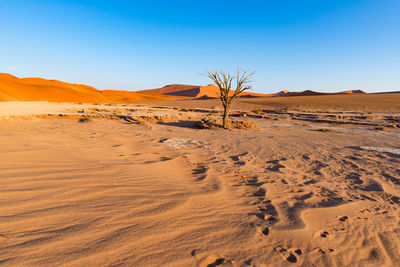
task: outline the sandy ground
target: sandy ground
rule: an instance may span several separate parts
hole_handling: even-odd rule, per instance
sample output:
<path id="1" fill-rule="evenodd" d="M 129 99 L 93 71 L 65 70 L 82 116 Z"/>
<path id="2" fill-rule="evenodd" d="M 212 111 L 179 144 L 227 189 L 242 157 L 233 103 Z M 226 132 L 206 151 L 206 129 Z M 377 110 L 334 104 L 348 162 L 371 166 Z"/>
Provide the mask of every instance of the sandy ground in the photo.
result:
<path id="1" fill-rule="evenodd" d="M 242 97 L 235 103 L 234 108 L 242 110 L 267 109 L 275 110 L 288 109 L 293 109 L 311 111 L 346 111 L 369 112 L 400 112 L 400 93 L 394 94 L 345 94 L 331 95 L 309 96 L 270 97 L 260 97 L 254 98 Z M 221 105 L 219 99 L 211 99 L 209 100 L 189 100 L 167 101 L 149 101 L 145 103 L 156 105 L 163 105 L 173 107 L 184 107 L 215 108 L 219 109 Z"/>
<path id="2" fill-rule="evenodd" d="M 24 110 L 17 108 L 20 113 L 1 105 L 0 136 L 0 265 L 9 266 L 398 266 L 400 262 L 400 132 L 398 128 L 377 129 L 370 125 L 338 124 L 293 119 L 265 114 L 259 118 L 250 116 L 246 118 L 259 126 L 260 130 L 202 130 L 193 128 L 193 122 L 207 115 L 203 112 L 196 112 L 127 106 L 89 106 L 63 104 L 53 107 L 46 105 L 34 109 L 35 103 L 25 103 Z M 34 114 L 76 114 L 83 116 L 99 113 L 115 114 L 119 119 L 89 117 L 79 123 L 79 117 L 29 117 L 29 110 Z M 130 120 L 119 114 L 159 116 L 171 116 L 171 112 L 184 120 L 147 122 Z"/>

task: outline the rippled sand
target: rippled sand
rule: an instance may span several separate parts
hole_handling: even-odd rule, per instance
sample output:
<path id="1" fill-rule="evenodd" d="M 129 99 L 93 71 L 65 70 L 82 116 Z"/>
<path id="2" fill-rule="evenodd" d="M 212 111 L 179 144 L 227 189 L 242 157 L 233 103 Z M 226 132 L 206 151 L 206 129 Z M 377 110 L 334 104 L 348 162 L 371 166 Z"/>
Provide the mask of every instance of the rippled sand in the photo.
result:
<path id="1" fill-rule="evenodd" d="M 400 264 L 400 156 L 387 150 L 361 149 L 365 147 L 399 149 L 400 129 L 378 131 L 368 126 L 342 125 L 336 126 L 335 131 L 317 131 L 329 125 L 286 120 L 252 120 L 262 129 L 256 130 L 201 130 L 192 128 L 189 122 L 137 124 L 122 120 L 91 119 L 81 122 L 76 119 L 53 118 L 0 120 L 0 265 L 12 266 L 219 266 L 336 266 L 395 266 Z"/>

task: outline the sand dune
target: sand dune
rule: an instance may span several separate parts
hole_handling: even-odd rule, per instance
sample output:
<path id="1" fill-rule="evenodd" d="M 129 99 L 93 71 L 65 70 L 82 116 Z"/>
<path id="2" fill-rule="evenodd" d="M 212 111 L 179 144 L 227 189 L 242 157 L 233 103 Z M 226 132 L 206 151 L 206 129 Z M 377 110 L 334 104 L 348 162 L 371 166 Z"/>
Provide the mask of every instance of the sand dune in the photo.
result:
<path id="1" fill-rule="evenodd" d="M 154 89 L 139 91 L 138 92 L 152 94 L 154 94 L 180 96 L 195 98 L 218 98 L 219 89 L 216 85 L 198 86 L 178 84 L 174 84 L 172 85 L 168 85 L 162 88 Z M 249 92 L 244 92 L 241 96 L 268 96 L 265 94 L 261 94 Z"/>
<path id="2" fill-rule="evenodd" d="M 173 99 L 172 97 L 164 96 L 158 96 L 132 92 L 124 91 L 119 91 L 109 90 L 101 91 L 87 85 L 73 84 L 62 82 L 55 80 L 48 80 L 40 78 L 18 78 L 9 74 L 0 73 L 0 101 L 39 101 L 62 102 L 102 103 L 121 102 L 134 102 L 144 100 Z"/>

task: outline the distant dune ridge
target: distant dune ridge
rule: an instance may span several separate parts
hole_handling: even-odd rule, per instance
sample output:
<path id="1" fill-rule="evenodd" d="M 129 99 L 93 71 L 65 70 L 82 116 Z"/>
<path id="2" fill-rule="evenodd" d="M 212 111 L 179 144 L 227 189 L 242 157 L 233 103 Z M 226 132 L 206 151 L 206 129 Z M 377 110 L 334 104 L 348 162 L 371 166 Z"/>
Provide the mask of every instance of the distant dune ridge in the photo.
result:
<path id="1" fill-rule="evenodd" d="M 4 73 L 0 73 L 0 101 L 37 101 L 60 102 L 104 103 L 126 103 L 147 100 L 158 100 L 189 99 L 203 99 L 218 98 L 219 88 L 212 84 L 204 86 L 195 85 L 173 84 L 160 88 L 131 92 L 133 91 L 113 90 L 99 90 L 93 87 L 81 84 L 73 84 L 56 80 L 51 80 L 40 78 L 18 78 L 10 74 Z M 361 90 L 351 90 L 335 93 L 325 93 L 308 90 L 300 92 L 292 92 L 288 90 L 283 90 L 275 94 L 263 94 L 251 92 L 243 92 L 241 97 L 272 97 L 328 95 L 347 94 L 366 94 Z M 387 92 L 391 94 L 397 92 Z"/>
<path id="2" fill-rule="evenodd" d="M 324 95 L 343 94 L 363 94 L 367 93 L 361 90 L 349 90 L 341 92 L 335 93 L 328 93 L 318 92 L 310 90 L 307 90 L 299 92 L 291 92 L 287 90 L 283 90 L 279 92 L 275 95 L 284 96 L 305 96 L 320 95 Z"/>

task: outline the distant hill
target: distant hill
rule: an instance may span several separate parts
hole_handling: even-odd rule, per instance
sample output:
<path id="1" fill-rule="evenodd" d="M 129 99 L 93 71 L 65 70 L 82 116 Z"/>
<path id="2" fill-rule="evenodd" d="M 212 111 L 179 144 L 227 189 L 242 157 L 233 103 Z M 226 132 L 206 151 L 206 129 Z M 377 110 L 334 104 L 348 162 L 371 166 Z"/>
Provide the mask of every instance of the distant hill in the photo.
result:
<path id="1" fill-rule="evenodd" d="M 279 92 L 278 91 L 277 95 L 286 95 L 291 94 L 291 92 L 286 90 L 283 90 Z"/>
<path id="2" fill-rule="evenodd" d="M 0 101 L 38 101 L 61 102 L 103 103 L 118 102 L 133 102 L 143 100 L 149 100 L 170 99 L 173 97 L 138 93 L 134 92 L 109 90 L 102 91 L 90 86 L 78 84 L 74 84 L 63 82 L 56 80 L 50 80 L 39 78 L 18 78 L 12 75 L 4 73 L 0 73 Z"/>
<path id="3" fill-rule="evenodd" d="M 350 90 L 341 92 L 339 93 L 348 94 L 365 94 L 365 92 L 361 90 Z"/>
<path id="4" fill-rule="evenodd" d="M 138 93 L 155 94 L 187 97 L 203 99 L 212 98 L 218 98 L 219 88 L 214 85 L 201 86 L 191 85 L 177 84 L 173 84 L 160 88 L 147 90 L 137 91 Z M 240 96 L 249 97 L 267 96 L 269 95 L 249 92 L 243 92 Z"/>
<path id="5" fill-rule="evenodd" d="M 333 93 L 328 93 L 318 92 L 310 90 L 307 90 L 299 92 L 292 92 L 285 90 L 283 90 L 275 94 L 277 96 L 305 96 L 324 95 L 345 94 L 365 94 L 365 92 L 361 90 L 350 90 L 341 92 Z"/>

